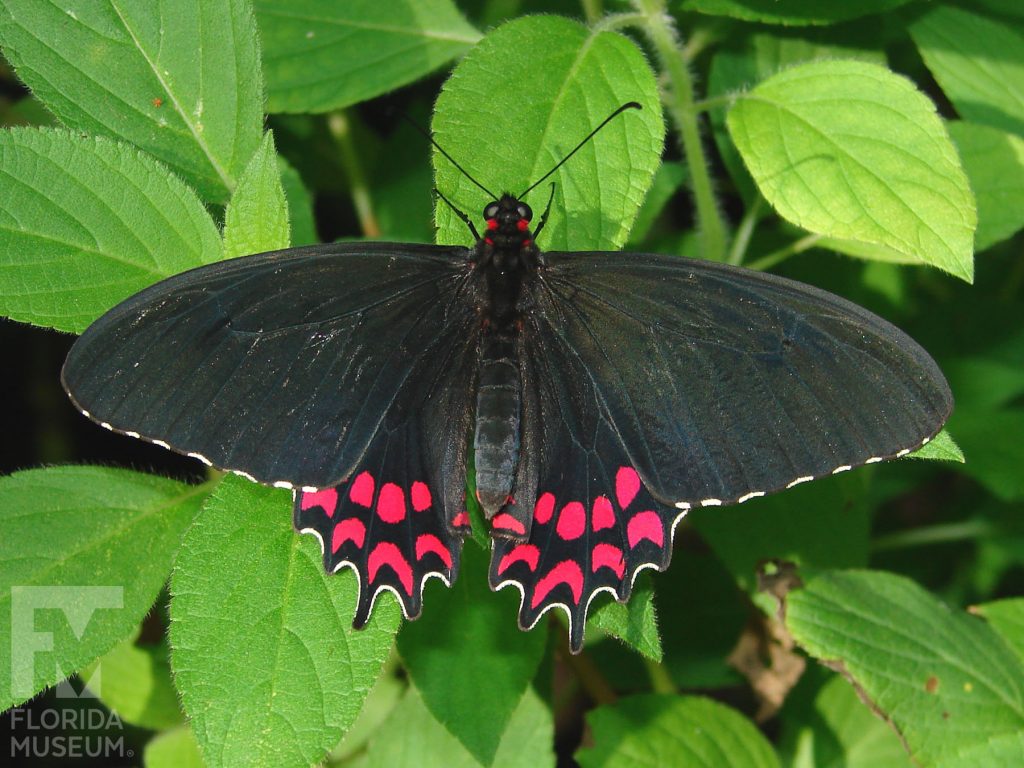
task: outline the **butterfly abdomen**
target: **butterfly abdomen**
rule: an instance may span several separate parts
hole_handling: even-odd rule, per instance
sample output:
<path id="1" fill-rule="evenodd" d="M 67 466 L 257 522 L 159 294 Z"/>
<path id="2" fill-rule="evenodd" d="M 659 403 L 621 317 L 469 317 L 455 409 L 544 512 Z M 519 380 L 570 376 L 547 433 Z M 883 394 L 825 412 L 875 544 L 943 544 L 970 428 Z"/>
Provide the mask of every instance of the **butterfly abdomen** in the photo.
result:
<path id="1" fill-rule="evenodd" d="M 508 502 L 512 489 L 520 449 L 520 387 L 515 335 L 511 332 L 493 330 L 484 335 L 480 357 L 474 442 L 477 497 L 489 519 Z"/>

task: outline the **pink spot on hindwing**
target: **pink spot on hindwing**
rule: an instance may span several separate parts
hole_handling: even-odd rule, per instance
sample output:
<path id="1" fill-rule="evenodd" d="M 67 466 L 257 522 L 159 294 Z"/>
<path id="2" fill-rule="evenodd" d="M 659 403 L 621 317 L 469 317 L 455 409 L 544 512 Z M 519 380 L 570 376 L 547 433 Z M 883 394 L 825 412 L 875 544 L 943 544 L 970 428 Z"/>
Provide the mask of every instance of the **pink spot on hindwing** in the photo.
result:
<path id="1" fill-rule="evenodd" d="M 592 509 L 591 523 L 593 531 L 597 532 L 615 525 L 615 512 L 609 499 L 604 496 L 598 496 L 594 501 Z"/>
<path id="2" fill-rule="evenodd" d="M 534 512 L 534 521 L 539 524 L 543 525 L 548 523 L 552 516 L 555 504 L 555 498 L 553 494 L 549 492 L 544 492 L 537 500 Z"/>
<path id="3" fill-rule="evenodd" d="M 492 528 L 511 531 L 524 536 L 526 532 L 523 523 L 508 513 L 502 513 L 495 516 L 492 520 Z"/>
<path id="4" fill-rule="evenodd" d="M 499 563 L 497 570 L 499 576 L 512 565 L 517 562 L 524 561 L 531 571 L 535 571 L 539 561 L 540 553 L 538 547 L 532 544 L 520 544 L 515 547 L 504 556 Z"/>
<path id="5" fill-rule="evenodd" d="M 377 513 L 381 520 L 388 523 L 397 523 L 403 520 L 406 514 L 404 493 L 398 485 L 389 482 L 384 484 L 381 488 L 377 504 Z"/>
<path id="6" fill-rule="evenodd" d="M 531 608 L 537 608 L 554 588 L 563 583 L 569 586 L 573 596 L 574 603 L 578 605 L 582 595 L 583 583 L 583 574 L 579 565 L 574 560 L 564 560 L 556 565 L 543 577 L 536 583 L 531 602 Z"/>
<path id="7" fill-rule="evenodd" d="M 452 526 L 457 528 L 470 527 L 470 522 L 468 514 L 465 510 L 456 515 L 452 522 Z"/>
<path id="8" fill-rule="evenodd" d="M 366 508 L 371 508 L 372 506 L 375 485 L 375 481 L 368 471 L 364 471 L 357 476 L 352 483 L 349 489 L 349 497 L 351 501 Z"/>
<path id="9" fill-rule="evenodd" d="M 572 501 L 565 505 L 559 514 L 556 530 L 557 535 L 564 540 L 574 540 L 582 535 L 586 526 L 586 514 L 583 505 L 577 501 Z"/>
<path id="10" fill-rule="evenodd" d="M 612 545 L 605 543 L 597 543 L 592 551 L 592 562 L 591 566 L 593 573 L 602 567 L 609 567 L 615 572 L 619 579 L 623 577 L 625 566 L 622 550 Z"/>
<path id="11" fill-rule="evenodd" d="M 379 570 L 382 566 L 387 565 L 394 571 L 406 593 L 411 596 L 413 592 L 413 576 L 411 566 L 394 543 L 388 542 L 380 542 L 374 548 L 367 559 L 368 579 L 371 584 L 375 581 Z"/>
<path id="12" fill-rule="evenodd" d="M 620 508 L 624 510 L 631 504 L 639 491 L 640 487 L 640 480 L 638 475 L 632 467 L 623 466 L 617 471 L 615 483 L 616 487 L 615 489 L 616 495 Z"/>
<path id="13" fill-rule="evenodd" d="M 415 547 L 416 559 L 421 561 L 426 554 L 431 553 L 438 555 L 442 560 L 447 568 L 451 569 L 452 563 L 451 553 L 438 537 L 432 534 L 422 534 L 417 537 Z"/>
<path id="14" fill-rule="evenodd" d="M 431 507 L 432 503 L 431 493 L 427 485 L 420 481 L 416 481 L 412 484 L 411 491 L 411 500 L 414 511 L 420 512 L 424 511 Z"/>
<path id="15" fill-rule="evenodd" d="M 664 531 L 660 517 L 653 511 L 641 511 L 631 518 L 627 526 L 627 537 L 630 548 L 634 548 L 643 540 L 651 541 L 660 547 L 664 545 Z"/>
<path id="16" fill-rule="evenodd" d="M 336 552 L 346 541 L 352 541 L 357 547 L 362 548 L 365 540 L 366 529 L 364 523 L 360 520 L 356 518 L 350 518 L 337 523 L 333 529 L 332 538 L 332 552 Z"/>
<path id="17" fill-rule="evenodd" d="M 338 494 L 336 488 L 329 488 L 310 493 L 302 493 L 300 503 L 300 509 L 303 511 L 313 507 L 322 507 L 328 516 L 332 516 L 336 510 L 338 499 Z"/>

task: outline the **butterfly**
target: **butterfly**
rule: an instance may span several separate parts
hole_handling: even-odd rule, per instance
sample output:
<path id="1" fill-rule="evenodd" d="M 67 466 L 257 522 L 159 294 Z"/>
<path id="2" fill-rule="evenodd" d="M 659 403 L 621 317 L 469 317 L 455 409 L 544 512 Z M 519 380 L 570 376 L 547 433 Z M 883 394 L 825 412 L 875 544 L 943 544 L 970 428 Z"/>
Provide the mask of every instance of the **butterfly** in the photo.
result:
<path id="1" fill-rule="evenodd" d="M 589 603 L 604 591 L 625 602 L 639 571 L 668 568 L 675 528 L 689 509 L 739 503 L 861 465 L 905 455 L 932 439 L 953 409 L 950 390 L 934 361 L 916 342 L 888 322 L 833 294 L 771 274 L 676 256 L 619 252 L 544 252 L 537 246 L 553 197 L 534 228 L 532 208 L 522 199 L 551 173 L 519 195 L 499 194 L 483 209 L 483 231 L 438 192 L 468 226 L 475 242 L 470 247 L 377 243 L 335 243 L 257 254 L 201 267 L 157 283 L 110 310 L 86 330 L 71 349 L 61 375 L 64 387 L 79 410 L 108 429 L 159 444 L 261 483 L 294 490 L 294 527 L 319 538 L 325 570 L 353 569 L 360 585 L 353 626 L 364 626 L 381 591 L 393 592 L 408 619 L 421 615 L 424 583 L 433 576 L 450 585 L 457 575 L 463 538 L 471 531 L 466 492 L 470 443 L 473 447 L 476 494 L 491 537 L 490 586 L 518 588 L 520 628 L 531 629 L 546 611 L 559 606 L 568 616 L 570 649 L 581 650 Z M 627 104 L 608 117 L 578 148 L 618 113 L 640 105 Z"/>

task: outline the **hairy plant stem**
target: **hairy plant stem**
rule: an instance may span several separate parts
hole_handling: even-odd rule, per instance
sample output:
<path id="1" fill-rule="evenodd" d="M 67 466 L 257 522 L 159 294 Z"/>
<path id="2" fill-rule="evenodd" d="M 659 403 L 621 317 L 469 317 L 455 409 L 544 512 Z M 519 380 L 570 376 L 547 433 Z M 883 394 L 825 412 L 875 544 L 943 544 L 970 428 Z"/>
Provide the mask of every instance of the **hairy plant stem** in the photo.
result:
<path id="1" fill-rule="evenodd" d="M 757 195 L 745 213 L 734 235 L 732 243 L 727 260 L 728 265 L 741 265 L 743 261 L 754 230 L 759 220 L 764 201 L 763 196 Z"/>
<path id="2" fill-rule="evenodd" d="M 583 10 L 584 16 L 588 24 L 593 25 L 597 23 L 603 16 L 602 0 L 579 0 Z"/>
<path id="3" fill-rule="evenodd" d="M 591 699 L 598 705 L 611 704 L 615 703 L 618 697 L 614 690 L 585 651 L 575 655 L 566 651 L 561 656 L 573 671 L 583 688 Z"/>
<path id="4" fill-rule="evenodd" d="M 350 191 L 362 233 L 367 237 L 378 237 L 382 234 L 373 209 L 373 202 L 362 166 L 352 138 L 352 132 L 348 117 L 343 111 L 337 111 L 330 114 L 327 119 L 328 128 L 340 151 L 340 159 L 349 179 Z"/>
<path id="5" fill-rule="evenodd" d="M 819 234 L 809 234 L 747 265 L 750 269 L 765 270 L 793 256 L 814 247 L 823 237 Z"/>
<path id="6" fill-rule="evenodd" d="M 644 658 L 644 662 L 651 684 L 652 689 L 655 693 L 662 694 L 678 694 L 678 689 L 669 672 L 663 664 Z"/>
<path id="7" fill-rule="evenodd" d="M 689 177 L 696 208 L 696 215 L 702 247 L 702 257 L 722 262 L 726 252 L 726 226 L 715 199 L 710 171 L 700 135 L 699 112 L 695 106 L 693 79 L 671 19 L 667 14 L 664 0 L 634 0 L 634 5 L 643 16 L 642 29 L 653 46 L 670 86 L 663 96 L 663 103 L 679 131 L 682 150 L 689 166 Z"/>

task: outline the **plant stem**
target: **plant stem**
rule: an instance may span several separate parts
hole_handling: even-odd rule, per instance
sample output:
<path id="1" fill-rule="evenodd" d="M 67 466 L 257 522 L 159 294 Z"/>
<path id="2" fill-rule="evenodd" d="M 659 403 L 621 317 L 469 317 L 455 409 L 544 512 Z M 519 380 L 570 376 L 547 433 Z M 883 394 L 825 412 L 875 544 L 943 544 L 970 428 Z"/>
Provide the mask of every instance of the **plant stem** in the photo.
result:
<path id="1" fill-rule="evenodd" d="M 616 703 L 618 696 L 588 655 L 584 652 L 574 654 L 566 652 L 563 657 L 568 665 L 576 675 L 584 689 L 593 701 L 599 705 Z"/>
<path id="2" fill-rule="evenodd" d="M 654 48 L 669 82 L 669 90 L 663 97 L 666 108 L 679 130 L 682 150 L 688 163 L 690 182 L 694 197 L 703 257 L 719 261 L 724 258 L 726 249 L 726 227 L 715 198 L 710 172 L 701 139 L 698 112 L 695 108 L 693 80 L 670 17 L 666 13 L 664 0 L 634 0 L 635 6 L 644 16 L 643 29 Z"/>
<path id="3" fill-rule="evenodd" d="M 989 521 L 982 519 L 975 519 L 956 523 L 943 524 L 897 532 L 879 537 L 872 542 L 871 548 L 873 552 L 887 551 L 952 542 L 969 541 L 989 537 L 995 534 L 995 528 Z"/>
<path id="4" fill-rule="evenodd" d="M 648 673 L 653 691 L 660 694 L 678 694 L 678 689 L 668 671 L 663 664 L 658 663 L 644 657 L 644 663 Z"/>
<path id="5" fill-rule="evenodd" d="M 822 235 L 816 234 L 809 234 L 780 249 L 773 252 L 747 265 L 749 268 L 757 270 L 765 270 L 783 261 L 792 256 L 807 250 L 813 247 L 822 239 Z"/>
<path id="6" fill-rule="evenodd" d="M 726 263 L 733 265 L 739 265 L 743 262 L 751 237 L 759 219 L 764 200 L 761 195 L 757 195 L 745 213 L 734 235 L 732 245 Z"/>
<path id="7" fill-rule="evenodd" d="M 602 0 L 581 0 L 581 4 L 586 20 L 589 25 L 593 25 L 599 22 L 603 15 Z"/>
<path id="8" fill-rule="evenodd" d="M 348 117 L 341 110 L 330 114 L 327 121 L 328 127 L 340 150 L 340 158 L 348 176 L 353 203 L 363 235 L 367 237 L 379 237 L 381 233 L 373 208 L 372 199 L 359 156 L 352 139 L 352 132 Z"/>

